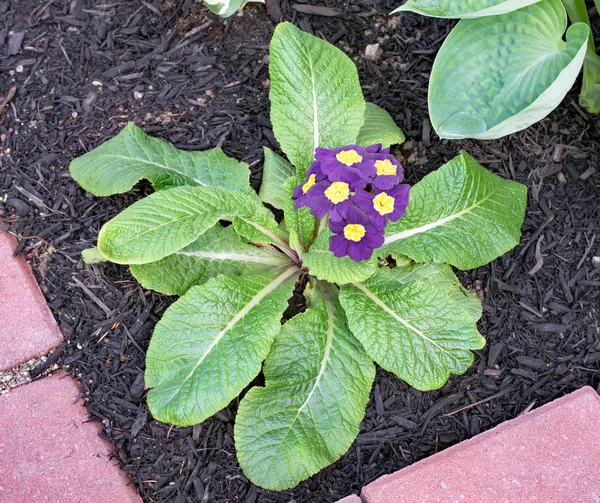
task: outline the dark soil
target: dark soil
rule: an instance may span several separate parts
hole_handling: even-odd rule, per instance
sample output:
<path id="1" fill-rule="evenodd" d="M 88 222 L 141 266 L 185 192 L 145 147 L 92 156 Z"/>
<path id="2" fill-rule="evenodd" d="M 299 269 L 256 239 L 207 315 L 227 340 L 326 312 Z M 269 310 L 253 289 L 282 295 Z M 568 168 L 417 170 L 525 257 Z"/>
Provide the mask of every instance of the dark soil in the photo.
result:
<path id="1" fill-rule="evenodd" d="M 195 428 L 174 428 L 152 420 L 143 397 L 144 354 L 155 323 L 173 299 L 142 290 L 123 266 L 82 264 L 80 250 L 93 245 L 102 224 L 149 190 L 145 184 L 128 194 L 98 200 L 80 189 L 68 175 L 69 161 L 111 138 L 128 119 L 182 149 L 203 149 L 221 145 L 228 154 L 252 164 L 254 184 L 259 183 L 263 146 L 277 147 L 269 124 L 267 49 L 274 25 L 261 5 L 247 7 L 242 16 L 222 21 L 186 0 L 114 2 L 86 0 L 0 0 L 0 95 L 11 98 L 0 110 L 0 214 L 20 241 L 19 251 L 31 262 L 65 337 L 63 365 L 81 381 L 91 417 L 103 421 L 103 435 L 115 445 L 118 460 L 147 502 L 329 502 L 358 491 L 364 484 L 580 387 L 600 384 L 600 267 L 591 260 L 600 254 L 600 121 L 580 111 L 574 91 L 549 118 L 523 132 L 492 142 L 441 142 L 431 130 L 427 117 L 427 82 L 435 52 L 454 23 L 410 15 L 387 17 L 397 3 L 384 0 L 328 0 L 294 5 L 282 0 L 283 17 L 341 47 L 358 65 L 367 98 L 389 109 L 410 140 L 398 152 L 413 183 L 464 148 L 496 173 L 529 185 L 529 203 L 521 245 L 494 263 L 461 275 L 464 284 L 484 296 L 485 313 L 479 327 L 489 342 L 467 375 L 452 378 L 442 390 L 421 394 L 380 370 L 359 436 L 344 458 L 292 490 L 277 494 L 260 490 L 247 481 L 236 463 L 232 434 L 237 402 Z M 384 55 L 377 63 L 363 58 L 366 45 L 380 42 Z M 334 8 L 330 17 L 299 12 L 314 4 Z"/>

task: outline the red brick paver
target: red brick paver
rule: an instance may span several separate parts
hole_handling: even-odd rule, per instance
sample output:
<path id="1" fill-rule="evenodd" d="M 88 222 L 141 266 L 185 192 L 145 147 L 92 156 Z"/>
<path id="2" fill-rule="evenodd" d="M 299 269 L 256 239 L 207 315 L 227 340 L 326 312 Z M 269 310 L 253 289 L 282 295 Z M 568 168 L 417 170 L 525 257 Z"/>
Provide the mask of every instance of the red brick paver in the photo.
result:
<path id="1" fill-rule="evenodd" d="M 0 501 L 10 503 L 141 503 L 141 499 L 118 466 L 116 461 L 109 459 L 110 445 L 98 436 L 100 428 L 99 423 L 89 421 L 85 407 L 81 404 L 80 393 L 76 382 L 62 373 L 21 386 L 0 397 Z"/>
<path id="2" fill-rule="evenodd" d="M 0 231 L 0 371 L 7 370 L 32 358 L 42 356 L 63 342 L 63 338 L 43 297 L 28 265 L 22 257 L 13 257 L 13 253 L 17 245 L 15 238 L 7 232 Z"/>
<path id="3" fill-rule="evenodd" d="M 362 503 L 362 502 L 361 498 L 355 495 L 351 495 L 337 501 L 336 503 Z"/>
<path id="4" fill-rule="evenodd" d="M 530 503 L 600 503 L 600 397 L 592 388 L 586 387 L 522 416 L 508 422 L 393 474 L 383 477 L 363 488 L 361 495 L 364 503 L 479 503 L 483 502 Z"/>

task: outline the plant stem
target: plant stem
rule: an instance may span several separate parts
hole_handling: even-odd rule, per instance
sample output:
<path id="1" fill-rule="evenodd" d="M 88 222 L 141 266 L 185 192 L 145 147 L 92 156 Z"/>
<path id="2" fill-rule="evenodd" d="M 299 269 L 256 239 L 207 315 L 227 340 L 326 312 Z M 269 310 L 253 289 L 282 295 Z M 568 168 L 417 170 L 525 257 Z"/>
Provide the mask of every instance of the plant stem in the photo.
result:
<path id="1" fill-rule="evenodd" d="M 590 27 L 590 35 L 588 39 L 588 44 L 583 67 L 583 80 L 581 92 L 579 98 L 580 105 L 591 113 L 600 113 L 600 58 L 596 53 L 589 15 L 585 4 L 585 0 L 561 0 L 566 10 L 571 23 L 583 22 Z M 600 0 L 594 0 L 596 7 L 600 12 Z"/>
<path id="2" fill-rule="evenodd" d="M 589 18 L 586 6 L 584 0 L 561 0 L 567 12 L 569 18 L 572 23 L 583 22 L 589 25 Z"/>
<path id="3" fill-rule="evenodd" d="M 589 50 L 586 54 L 585 59 L 585 63 L 599 70 L 600 70 L 600 56 L 594 53 L 590 53 Z"/>
<path id="4" fill-rule="evenodd" d="M 586 24 L 590 27 L 589 46 L 588 51 L 593 51 L 595 55 L 595 50 L 593 36 L 591 32 L 591 25 L 587 9 L 585 4 L 585 0 L 561 0 L 566 10 L 571 23 L 575 23 L 582 22 Z M 600 3 L 600 0 L 595 0 L 596 4 Z"/>

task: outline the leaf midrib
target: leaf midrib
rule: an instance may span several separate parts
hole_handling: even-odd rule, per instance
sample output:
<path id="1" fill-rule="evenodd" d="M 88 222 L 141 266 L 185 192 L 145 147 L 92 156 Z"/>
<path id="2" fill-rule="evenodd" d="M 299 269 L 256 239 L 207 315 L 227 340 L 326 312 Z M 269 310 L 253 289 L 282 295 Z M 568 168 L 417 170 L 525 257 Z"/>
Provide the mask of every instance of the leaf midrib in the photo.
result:
<path id="1" fill-rule="evenodd" d="M 274 242 L 283 247 L 287 249 L 289 246 L 287 242 L 281 237 L 274 232 L 264 227 L 257 223 L 247 219 L 247 218 L 237 215 L 238 218 L 243 221 L 247 224 L 253 227 L 261 233 L 270 238 Z"/>
<path id="2" fill-rule="evenodd" d="M 473 205 L 458 212 L 433 222 L 412 229 L 408 229 L 386 237 L 383 247 L 399 240 L 408 238 L 418 234 L 423 233 L 441 226 L 443 226 L 464 215 L 469 213 L 481 205 L 486 201 L 491 198 L 495 191 L 491 190 L 486 196 Z"/>
<path id="3" fill-rule="evenodd" d="M 138 162 L 154 166 L 174 173 L 178 175 L 191 180 L 201 186 L 207 186 L 207 184 L 198 179 L 191 176 L 183 172 L 177 170 L 168 166 L 145 159 L 123 156 L 114 154 L 110 154 L 108 157 L 119 159 L 127 160 L 131 162 Z"/>
<path id="4" fill-rule="evenodd" d="M 325 372 L 326 367 L 329 362 L 329 357 L 333 341 L 334 331 L 334 318 L 333 309 L 329 300 L 324 294 L 323 301 L 325 305 L 327 314 L 327 327 L 326 342 L 322 359 L 318 374 L 311 389 L 302 405 L 298 409 L 296 415 L 279 443 L 279 447 L 283 446 L 288 436 L 292 430 L 300 415 L 309 402 L 315 392 L 319 387 L 319 383 Z M 278 458 L 274 455 L 267 468 L 270 470 L 273 463 Z"/>
<path id="5" fill-rule="evenodd" d="M 413 332 L 427 342 L 428 342 L 437 348 L 443 353 L 447 355 L 455 361 L 461 363 L 459 359 L 421 331 L 396 313 L 376 295 L 360 283 L 355 283 L 352 285 L 360 290 L 371 300 L 378 306 L 400 323 L 405 326 L 408 330 Z"/>
<path id="6" fill-rule="evenodd" d="M 238 311 L 226 325 L 216 336 L 209 346 L 205 349 L 195 365 L 185 378 L 181 382 L 176 392 L 172 393 L 171 398 L 167 401 L 165 405 L 171 403 L 179 394 L 184 385 L 194 374 L 207 357 L 208 357 L 219 342 L 221 342 L 225 335 L 232 330 L 235 325 L 239 322 L 255 307 L 268 295 L 273 292 L 293 275 L 297 271 L 297 267 L 289 267 L 282 270 L 280 274 L 276 277 L 258 292 L 245 304 L 243 308 Z M 161 385 L 163 381 L 154 388 Z"/>
<path id="7" fill-rule="evenodd" d="M 228 260 L 232 261 L 248 263 L 256 263 L 268 265 L 279 266 L 284 265 L 286 262 L 285 255 L 275 256 L 255 254 L 241 253 L 221 251 L 197 251 L 191 252 L 179 251 L 174 254 L 200 258 L 198 259 L 207 259 L 219 261 L 224 261 Z"/>
<path id="8" fill-rule="evenodd" d="M 142 236 L 155 231 L 160 228 L 190 217 L 195 217 L 200 216 L 196 213 L 185 213 L 185 214 L 167 221 L 153 227 L 149 228 L 138 234 L 137 234 L 126 240 L 121 242 L 115 246 L 122 247 L 127 245 L 133 241 L 138 240 Z"/>
<path id="9" fill-rule="evenodd" d="M 308 53 L 308 57 L 311 79 L 311 83 L 313 103 L 313 138 L 314 146 L 313 150 L 319 147 L 320 135 L 319 129 L 318 114 L 318 108 L 316 86 L 316 79 L 314 71 L 313 61 L 310 53 Z"/>

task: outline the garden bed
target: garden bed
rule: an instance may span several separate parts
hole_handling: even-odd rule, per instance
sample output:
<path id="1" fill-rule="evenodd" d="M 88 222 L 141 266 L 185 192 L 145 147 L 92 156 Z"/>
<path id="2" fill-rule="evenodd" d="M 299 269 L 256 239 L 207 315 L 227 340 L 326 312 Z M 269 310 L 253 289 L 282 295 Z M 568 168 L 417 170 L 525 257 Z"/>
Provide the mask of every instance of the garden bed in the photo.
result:
<path id="1" fill-rule="evenodd" d="M 434 55 L 454 23 L 411 15 L 386 16 L 395 4 L 374 0 L 344 2 L 320 1 L 309 4 L 329 7 L 328 16 L 306 14 L 286 0 L 282 2 L 283 17 L 339 46 L 357 63 L 366 98 L 390 111 L 409 140 L 394 152 L 402 159 L 409 182 L 414 182 L 464 149 L 492 171 L 528 185 L 530 192 L 521 245 L 490 265 L 460 275 L 463 284 L 484 299 L 484 315 L 479 327 L 488 343 L 465 376 L 452 377 L 442 390 L 422 394 L 380 370 L 360 433 L 349 452 L 339 461 L 292 490 L 278 494 L 260 490 L 246 480 L 236 462 L 232 435 L 237 402 L 195 428 L 174 428 L 152 420 L 143 397 L 144 355 L 155 323 L 173 299 L 143 290 L 124 268 L 113 264 L 92 266 L 82 264 L 80 250 L 94 245 L 100 226 L 150 189 L 145 183 L 128 195 L 97 199 L 83 192 L 67 173 L 69 161 L 114 136 L 127 121 L 134 121 L 147 132 L 190 151 L 221 146 L 227 154 L 251 164 L 253 185 L 259 186 L 263 146 L 277 148 L 268 120 L 268 45 L 275 25 L 261 6 L 253 6 L 224 22 L 188 1 L 112 3 L 63 0 L 42 4 L 34 0 L 0 1 L 0 95 L 16 86 L 16 95 L 0 112 L 0 196 L 9 195 L 0 212 L 21 241 L 19 249 L 30 260 L 67 340 L 60 354 L 65 367 L 82 381 L 91 416 L 103 422 L 105 437 L 115 445 L 117 457 L 146 501 L 335 502 L 385 473 L 389 473 L 575 389 L 600 383 L 600 344 L 599 340 L 600 268 L 591 258 L 600 255 L 600 120 L 579 110 L 574 91 L 549 118 L 521 133 L 494 142 L 439 141 L 427 121 L 427 83 Z M 366 45 L 380 43 L 384 54 L 376 61 L 364 58 Z"/>

